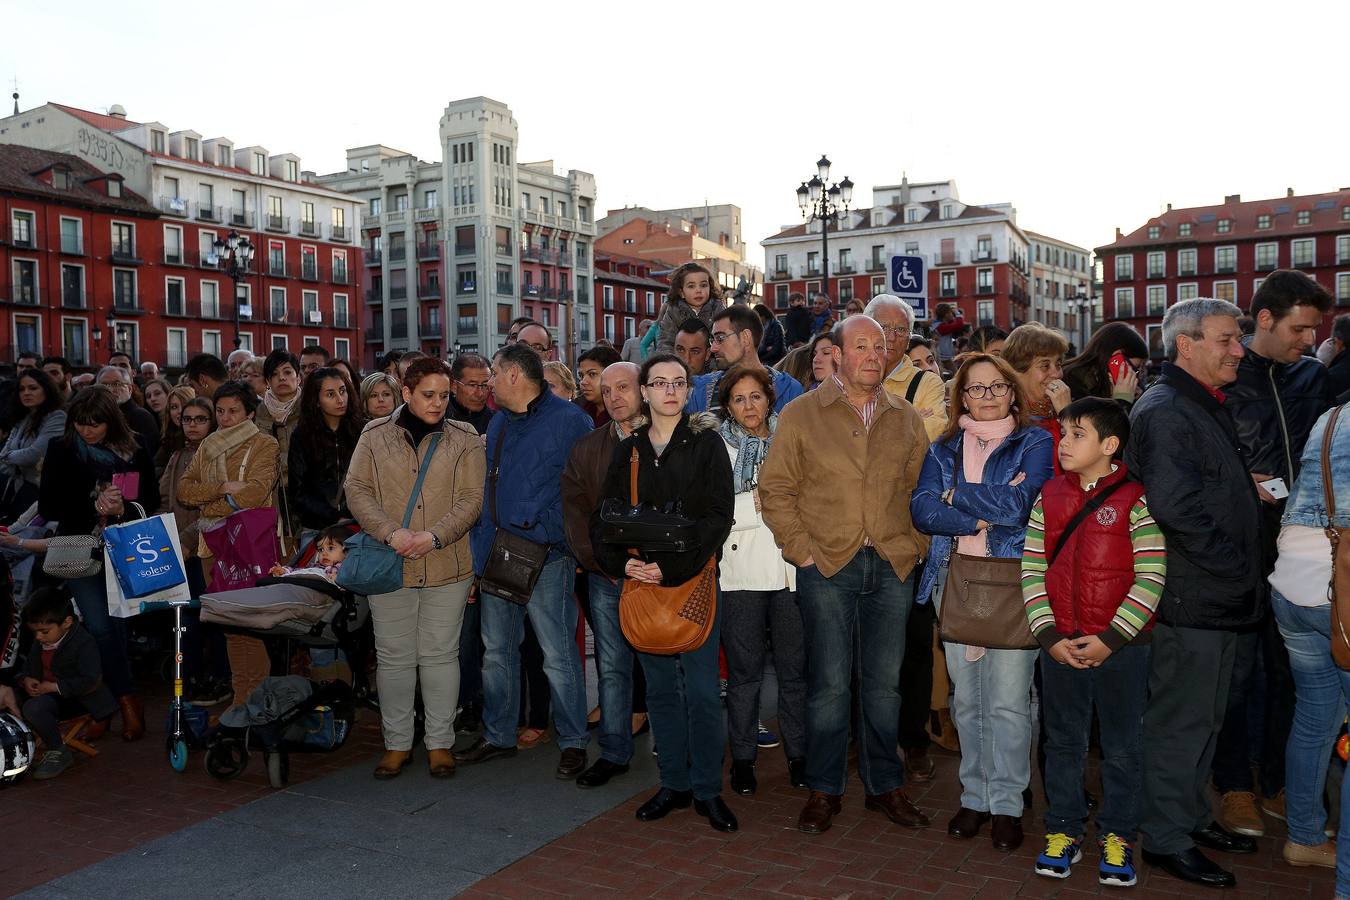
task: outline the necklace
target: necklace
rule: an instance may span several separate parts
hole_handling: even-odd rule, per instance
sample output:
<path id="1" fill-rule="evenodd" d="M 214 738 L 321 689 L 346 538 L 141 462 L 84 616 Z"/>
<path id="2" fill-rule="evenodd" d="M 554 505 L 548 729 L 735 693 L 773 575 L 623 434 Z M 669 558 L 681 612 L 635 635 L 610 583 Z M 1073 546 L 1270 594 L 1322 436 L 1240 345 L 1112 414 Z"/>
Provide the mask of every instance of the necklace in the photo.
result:
<path id="1" fill-rule="evenodd" d="M 981 451 L 985 450 L 990 442 L 988 439 L 976 437 L 977 445 Z"/>

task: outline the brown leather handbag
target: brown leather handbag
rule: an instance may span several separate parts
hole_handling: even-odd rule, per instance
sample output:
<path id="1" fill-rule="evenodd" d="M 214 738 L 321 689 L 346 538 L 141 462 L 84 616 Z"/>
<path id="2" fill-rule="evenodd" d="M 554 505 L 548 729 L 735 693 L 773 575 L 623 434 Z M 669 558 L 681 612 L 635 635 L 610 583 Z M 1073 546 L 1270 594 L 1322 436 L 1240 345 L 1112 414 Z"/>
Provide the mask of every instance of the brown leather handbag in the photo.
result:
<path id="1" fill-rule="evenodd" d="M 619 616 L 622 633 L 634 649 L 640 652 L 657 655 L 672 655 L 694 651 L 702 646 L 710 636 L 715 618 L 717 596 L 716 557 L 713 553 L 695 577 L 675 588 L 625 579 L 619 602 Z M 630 500 L 635 508 L 638 504 L 638 454 L 635 448 L 630 458 Z M 637 558 L 637 550 L 629 550 L 630 554 Z"/>
<path id="2" fill-rule="evenodd" d="M 1338 419 L 1345 405 L 1332 410 L 1323 437 L 1321 455 L 1322 479 L 1327 520 L 1325 531 L 1331 545 L 1332 571 L 1328 587 L 1332 618 L 1331 643 L 1333 661 L 1341 670 L 1350 670 L 1350 635 L 1347 631 L 1347 625 L 1350 621 L 1350 529 L 1337 528 L 1334 521 L 1336 513 L 1335 496 L 1331 473 L 1331 446 Z"/>
<path id="3" fill-rule="evenodd" d="M 939 610 L 939 631 L 942 641 L 992 649 L 1036 649 L 1039 645 L 1031 633 L 1021 590 L 1021 557 L 1006 558 L 974 556 L 953 552 Z"/>

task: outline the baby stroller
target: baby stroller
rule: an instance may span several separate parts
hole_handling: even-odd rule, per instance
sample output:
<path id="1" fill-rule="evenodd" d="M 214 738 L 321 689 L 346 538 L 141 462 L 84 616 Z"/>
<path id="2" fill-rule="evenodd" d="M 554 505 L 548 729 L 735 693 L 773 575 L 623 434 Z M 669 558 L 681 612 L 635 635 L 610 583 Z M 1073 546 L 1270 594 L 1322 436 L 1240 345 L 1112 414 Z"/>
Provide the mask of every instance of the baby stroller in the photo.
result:
<path id="1" fill-rule="evenodd" d="M 219 780 L 229 780 L 242 773 L 248 765 L 250 749 L 263 751 L 270 785 L 275 788 L 284 787 L 289 780 L 289 752 L 331 752 L 342 746 L 354 726 L 356 703 L 352 688 L 343 681 L 314 683 L 297 675 L 267 678 L 245 704 L 237 705 L 223 713 L 219 726 L 208 739 L 205 760 L 206 771 Z"/>
<path id="2" fill-rule="evenodd" d="M 256 587 L 202 595 L 201 600 L 201 619 L 286 644 L 284 659 L 290 660 L 290 646 L 296 644 L 314 648 L 339 648 L 351 664 L 354 695 L 359 703 L 369 698 L 369 680 L 365 665 L 371 644 L 368 597 L 355 594 L 323 578 L 308 576 L 268 577 L 259 578 Z M 317 553 L 314 541 L 303 544 L 288 564 L 293 569 L 311 565 Z M 339 523 L 353 535 L 359 532 L 359 524 L 351 520 Z"/>

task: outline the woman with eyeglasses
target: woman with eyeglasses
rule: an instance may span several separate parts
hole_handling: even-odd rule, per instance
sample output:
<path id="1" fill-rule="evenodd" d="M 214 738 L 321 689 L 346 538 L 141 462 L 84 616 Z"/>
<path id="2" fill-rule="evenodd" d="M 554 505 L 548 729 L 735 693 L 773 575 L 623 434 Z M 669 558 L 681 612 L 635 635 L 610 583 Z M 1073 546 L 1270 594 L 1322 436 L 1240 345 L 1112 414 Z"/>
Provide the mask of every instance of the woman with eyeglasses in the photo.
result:
<path id="1" fill-rule="evenodd" d="M 987 354 L 969 354 L 952 380 L 947 430 L 930 446 L 910 508 L 917 529 L 933 536 L 915 603 L 935 602 L 939 611 L 953 553 L 1010 558 L 1021 557 L 1029 515 L 1042 486 L 1053 475 L 1051 436 L 1030 421 L 1027 398 L 1015 370 L 1003 359 Z M 1022 844 L 1023 790 L 1029 785 L 1031 736 L 1030 691 L 1037 651 L 989 649 L 946 642 L 946 663 L 954 688 L 952 713 L 961 745 L 961 806 L 947 827 L 949 835 L 972 839 L 992 817 L 991 835 L 995 849 L 1009 852 Z"/>
<path id="2" fill-rule="evenodd" d="M 646 360 L 639 373 L 640 393 L 649 422 L 618 445 L 608 471 L 601 500 L 590 518 L 596 562 L 609 577 L 674 587 L 696 578 L 711 557 L 721 558 L 722 545 L 730 532 L 736 502 L 730 461 L 714 415 L 684 413 L 690 385 L 690 368 L 674 353 L 656 353 Z M 721 798 L 721 766 L 725 736 L 719 689 L 720 600 L 711 633 L 700 648 L 673 656 L 637 653 L 647 680 L 647 709 L 659 754 L 660 790 L 636 811 L 639 821 L 654 821 L 693 803 L 697 813 L 707 818 L 714 829 L 726 832 L 738 830 L 737 819 Z M 638 499 L 644 506 L 677 509 L 697 523 L 699 546 L 684 552 L 654 552 L 631 557 L 626 547 L 600 541 L 600 505 L 609 497 L 630 504 L 630 459 L 634 448 L 638 454 Z"/>

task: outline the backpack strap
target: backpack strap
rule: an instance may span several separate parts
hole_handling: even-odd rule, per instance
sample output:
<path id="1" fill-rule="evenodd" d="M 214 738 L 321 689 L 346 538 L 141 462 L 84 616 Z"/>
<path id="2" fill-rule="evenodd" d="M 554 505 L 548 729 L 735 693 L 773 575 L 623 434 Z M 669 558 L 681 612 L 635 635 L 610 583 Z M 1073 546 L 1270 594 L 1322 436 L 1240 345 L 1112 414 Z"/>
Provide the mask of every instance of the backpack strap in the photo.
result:
<path id="1" fill-rule="evenodd" d="M 1047 571 L 1054 562 L 1072 534 L 1083 521 L 1097 510 L 1113 493 L 1126 483 L 1128 479 L 1123 478 L 1099 493 L 1085 504 L 1066 526 L 1053 549 L 1047 556 Z"/>
<path id="2" fill-rule="evenodd" d="M 913 404 L 919 388 L 922 382 L 923 378 L 927 373 L 922 370 L 917 370 L 915 376 L 910 382 L 907 388 L 905 398 L 911 405 Z"/>

